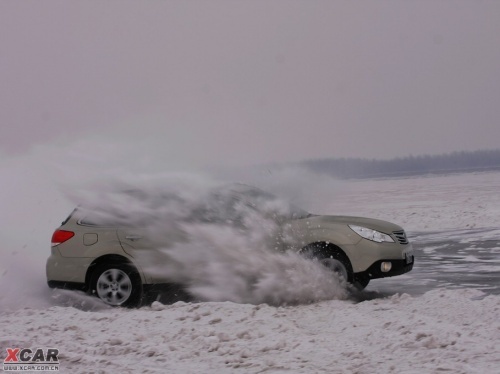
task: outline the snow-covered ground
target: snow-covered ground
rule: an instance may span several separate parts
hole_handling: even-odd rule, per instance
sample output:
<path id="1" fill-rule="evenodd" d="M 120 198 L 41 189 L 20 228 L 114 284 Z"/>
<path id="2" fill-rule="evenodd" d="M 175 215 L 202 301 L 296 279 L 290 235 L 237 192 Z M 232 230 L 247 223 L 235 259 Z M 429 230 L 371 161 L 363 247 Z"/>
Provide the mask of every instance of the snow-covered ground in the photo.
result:
<path id="1" fill-rule="evenodd" d="M 17 312 L 2 315 L 0 344 L 5 347 L 59 347 L 62 372 L 147 373 L 229 373 L 237 372 L 304 373 L 498 373 L 500 359 L 497 346 L 500 335 L 500 298 L 470 290 L 450 291 L 430 291 L 417 299 L 402 293 L 361 302 L 332 300 L 308 305 L 288 307 L 273 307 L 265 305 L 236 304 L 228 302 L 189 304 L 180 302 L 169 306 L 158 304 L 138 310 L 121 310 L 111 309 L 89 312 L 67 307 L 54 307 L 47 309 L 24 309 Z"/>
<path id="2" fill-rule="evenodd" d="M 146 373 L 277 372 L 304 373 L 499 373 L 500 353 L 497 346 L 500 339 L 500 296 L 484 293 L 475 289 L 435 289 L 417 297 L 405 293 L 405 276 L 400 277 L 400 291 L 394 291 L 394 277 L 386 291 L 383 280 L 374 281 L 365 291 L 348 297 L 295 306 L 278 306 L 243 304 L 228 302 L 178 303 L 171 305 L 154 304 L 137 310 L 107 308 L 86 295 L 65 291 L 50 292 L 45 286 L 43 259 L 48 256 L 48 242 L 51 232 L 42 230 L 48 223 L 54 228 L 64 216 L 51 217 L 46 208 L 33 215 L 16 209 L 12 197 L 5 194 L 2 209 L 13 209 L 12 219 L 3 221 L 2 230 L 11 247 L 2 250 L 0 305 L 0 348 L 5 356 L 7 348 L 56 348 L 60 350 L 60 372 Z M 500 173 L 485 172 L 403 178 L 339 181 L 319 178 L 312 188 L 301 178 L 296 179 L 298 188 L 288 190 L 290 197 L 315 213 L 360 215 L 389 220 L 400 224 L 416 238 L 423 232 L 445 237 L 453 230 L 461 230 L 461 240 L 467 240 L 468 231 L 477 238 L 479 228 L 486 228 L 488 235 L 497 235 L 493 228 L 500 228 Z M 52 192 L 37 198 L 40 205 L 56 203 L 58 212 L 69 207 L 57 193 Z M 293 185 L 293 175 L 283 179 L 285 187 Z M 17 194 L 33 191 L 24 185 Z M 25 241 L 18 239 L 20 232 L 27 236 Z M 272 187 L 279 190 L 279 183 L 270 183 Z M 22 220 L 22 228 L 12 225 Z M 497 257 L 490 266 L 499 265 Z"/>

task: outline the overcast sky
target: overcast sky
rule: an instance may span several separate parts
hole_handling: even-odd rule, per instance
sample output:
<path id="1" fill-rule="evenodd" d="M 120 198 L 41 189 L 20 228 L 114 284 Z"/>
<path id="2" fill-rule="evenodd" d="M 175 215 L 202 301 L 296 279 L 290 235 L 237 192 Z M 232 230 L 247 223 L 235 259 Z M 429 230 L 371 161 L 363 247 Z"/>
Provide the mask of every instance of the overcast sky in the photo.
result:
<path id="1" fill-rule="evenodd" d="M 500 147 L 500 1 L 447 0 L 343 1 L 330 0 L 200 1 L 35 1 L 0 0 L 0 155 L 20 155 L 39 145 L 74 148 L 84 154 L 107 148 L 109 156 L 126 148 L 183 165 L 225 164 L 231 165 L 300 160 L 307 158 L 342 157 L 384 158 Z"/>

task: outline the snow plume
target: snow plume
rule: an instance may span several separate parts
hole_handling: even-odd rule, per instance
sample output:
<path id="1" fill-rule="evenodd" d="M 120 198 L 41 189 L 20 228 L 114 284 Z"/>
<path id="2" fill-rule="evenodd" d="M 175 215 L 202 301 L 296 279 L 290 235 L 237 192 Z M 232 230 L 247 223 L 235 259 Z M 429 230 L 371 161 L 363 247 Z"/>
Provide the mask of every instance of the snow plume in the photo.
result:
<path id="1" fill-rule="evenodd" d="M 23 307 L 46 307 L 50 306 L 50 291 L 44 280 L 44 275 L 37 262 L 20 251 L 22 250 L 9 252 L 3 249 L 0 253 L 2 256 L 2 262 L 0 266 L 0 312 L 19 309 Z"/>
<path id="2" fill-rule="evenodd" d="M 96 185 L 73 196 L 80 205 L 79 212 L 84 219 L 99 223 L 111 223 L 131 232 L 140 232 L 143 239 L 131 245 L 149 245 L 156 250 L 136 251 L 137 261 L 160 279 L 185 285 L 195 298 L 208 301 L 230 301 L 255 304 L 266 303 L 274 305 L 297 304 L 329 299 L 343 299 L 347 297 L 346 285 L 317 262 L 306 259 L 293 251 L 281 252 L 285 239 L 280 224 L 291 217 L 306 217 L 306 212 L 261 190 L 243 184 L 224 184 L 204 178 L 189 176 L 171 176 L 160 178 L 136 180 L 132 182 L 117 181 Z"/>
<path id="3" fill-rule="evenodd" d="M 328 175 L 317 173 L 304 167 L 293 165 L 272 165 L 268 167 L 261 166 L 233 169 L 227 168 L 219 171 L 215 174 L 226 180 L 235 180 L 262 188 L 264 190 L 273 193 L 315 213 L 321 212 L 327 214 L 332 214 L 332 211 L 327 211 L 335 206 L 331 204 L 333 198 L 344 191 L 346 187 L 346 181 L 338 179 Z M 329 202 L 327 209 L 325 212 L 325 202 Z"/>
<path id="4" fill-rule="evenodd" d="M 190 228 L 191 242 L 177 245 L 171 250 L 164 249 L 173 260 L 164 269 L 173 280 L 189 285 L 190 293 L 203 300 L 218 301 L 230 301 L 255 304 L 266 303 L 272 305 L 305 303 L 328 299 L 343 299 L 347 297 L 346 289 L 339 279 L 316 262 L 308 260 L 293 252 L 278 253 L 263 244 L 248 242 L 248 237 L 239 234 L 229 228 L 205 225 Z"/>

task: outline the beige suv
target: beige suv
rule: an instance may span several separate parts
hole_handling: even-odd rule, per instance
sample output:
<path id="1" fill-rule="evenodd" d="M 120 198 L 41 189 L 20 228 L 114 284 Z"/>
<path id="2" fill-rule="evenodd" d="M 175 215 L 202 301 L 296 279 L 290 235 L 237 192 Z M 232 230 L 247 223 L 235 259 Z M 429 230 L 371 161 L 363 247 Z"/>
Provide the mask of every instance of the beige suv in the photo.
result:
<path id="1" fill-rule="evenodd" d="M 151 271 L 143 262 L 144 255 L 157 266 L 170 259 L 158 247 L 165 247 L 165 243 L 160 244 L 148 237 L 148 222 L 153 222 L 156 217 L 148 217 L 151 221 L 141 219 L 133 221 L 125 220 L 123 212 L 110 219 L 95 219 L 93 210 L 77 208 L 53 234 L 51 254 L 47 261 L 46 272 L 49 287 L 83 290 L 98 297 L 108 304 L 115 306 L 137 306 L 145 303 L 159 286 L 172 287 L 172 281 L 155 271 Z M 290 205 L 290 209 L 263 213 L 272 218 L 278 229 L 272 231 L 272 248 L 282 251 L 292 250 L 319 261 L 359 289 L 365 288 L 372 279 L 400 275 L 412 270 L 414 259 L 412 247 L 401 227 L 392 223 L 375 219 L 357 217 L 313 215 Z M 180 220 L 188 222 L 195 221 L 213 225 L 231 225 L 244 228 L 241 217 L 241 207 L 257 211 L 264 201 L 274 201 L 275 197 L 256 188 L 243 185 L 233 185 L 229 187 L 216 189 L 207 199 L 208 203 L 201 207 L 191 208 Z M 175 227 L 170 232 L 168 240 L 173 242 L 186 240 L 186 234 L 176 232 Z M 146 196 L 140 193 L 133 196 Z"/>

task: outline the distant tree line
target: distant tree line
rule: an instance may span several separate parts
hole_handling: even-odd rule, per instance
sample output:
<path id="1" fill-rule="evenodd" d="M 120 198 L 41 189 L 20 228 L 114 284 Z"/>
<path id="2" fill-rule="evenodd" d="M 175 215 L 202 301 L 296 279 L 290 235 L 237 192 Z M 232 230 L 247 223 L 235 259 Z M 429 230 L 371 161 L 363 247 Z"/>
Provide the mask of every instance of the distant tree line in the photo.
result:
<path id="1" fill-rule="evenodd" d="M 352 158 L 340 158 L 316 159 L 303 161 L 300 165 L 316 172 L 322 173 L 341 178 L 357 178 L 384 177 L 438 173 L 457 172 L 500 169 L 500 150 L 484 150 L 469 152 L 465 151 L 446 154 L 436 155 L 412 156 L 387 160 Z"/>

